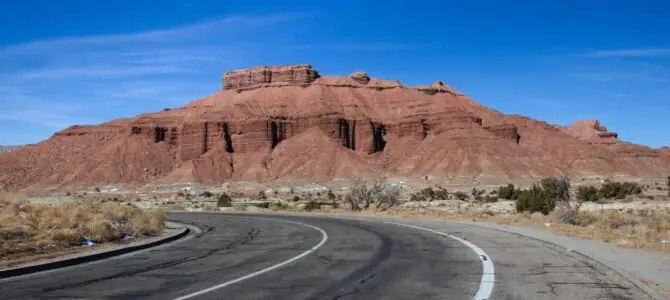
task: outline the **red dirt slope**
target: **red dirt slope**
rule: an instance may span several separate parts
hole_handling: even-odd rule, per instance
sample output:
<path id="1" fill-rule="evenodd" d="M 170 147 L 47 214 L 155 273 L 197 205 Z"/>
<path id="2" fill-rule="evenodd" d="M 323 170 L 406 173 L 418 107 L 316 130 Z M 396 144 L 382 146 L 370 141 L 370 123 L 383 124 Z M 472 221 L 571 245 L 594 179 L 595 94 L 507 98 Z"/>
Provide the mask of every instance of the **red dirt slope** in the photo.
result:
<path id="1" fill-rule="evenodd" d="M 145 114 L 129 119 L 122 119 L 95 126 L 74 126 L 57 133 L 48 140 L 0 156 L 0 189 L 13 190 L 28 188 L 97 186 L 111 184 L 135 186 L 184 182 L 221 183 L 233 180 L 271 181 L 284 180 L 304 180 L 323 181 L 343 177 L 373 178 L 378 176 L 431 177 L 441 181 L 460 183 L 505 183 L 511 181 L 531 181 L 539 178 L 563 173 L 573 176 L 624 176 L 647 179 L 659 179 L 670 174 L 670 155 L 667 150 L 657 150 L 621 141 L 597 121 L 581 121 L 564 128 L 516 115 L 506 115 L 483 106 L 438 80 L 430 86 L 408 87 L 399 82 L 372 78 L 362 71 L 348 76 L 322 76 L 309 65 L 290 65 L 237 70 L 224 74 L 223 89 L 178 109 Z"/>

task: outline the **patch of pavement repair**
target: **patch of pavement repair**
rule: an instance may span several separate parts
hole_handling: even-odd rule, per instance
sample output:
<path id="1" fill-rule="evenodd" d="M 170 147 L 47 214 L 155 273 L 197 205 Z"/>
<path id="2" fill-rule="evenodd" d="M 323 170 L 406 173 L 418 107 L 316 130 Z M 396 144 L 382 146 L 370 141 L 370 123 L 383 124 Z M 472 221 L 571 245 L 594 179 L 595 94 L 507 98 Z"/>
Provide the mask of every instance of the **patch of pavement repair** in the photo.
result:
<path id="1" fill-rule="evenodd" d="M 188 225 L 171 222 L 166 222 L 166 227 L 168 231 L 167 235 L 156 236 L 144 239 L 140 241 L 122 245 L 102 248 L 102 249 L 66 255 L 60 257 L 36 261 L 18 266 L 9 268 L 0 269 L 0 280 L 9 279 L 15 279 L 21 276 L 29 276 L 35 273 L 42 272 L 48 272 L 57 269 L 65 268 L 94 262 L 110 258 L 118 257 L 126 255 L 131 255 L 137 252 L 169 243 L 180 239 L 189 235 L 192 231 L 199 232 L 199 229 L 193 227 Z"/>
<path id="2" fill-rule="evenodd" d="M 369 216 L 337 215 L 322 213 L 292 213 L 275 212 L 258 214 L 277 214 L 325 216 L 339 218 L 376 220 L 389 220 L 408 225 L 417 225 L 441 232 L 444 231 L 443 225 L 451 223 L 495 230 L 528 238 L 563 249 L 568 252 L 577 254 L 610 269 L 624 278 L 648 295 L 654 299 L 667 300 L 670 293 L 670 256 L 664 253 L 636 249 L 622 248 L 615 245 L 599 241 L 585 240 L 564 236 L 547 230 L 486 222 L 475 222 L 427 217 L 419 217 Z M 646 284 L 641 281 L 647 281 L 652 284 Z"/>

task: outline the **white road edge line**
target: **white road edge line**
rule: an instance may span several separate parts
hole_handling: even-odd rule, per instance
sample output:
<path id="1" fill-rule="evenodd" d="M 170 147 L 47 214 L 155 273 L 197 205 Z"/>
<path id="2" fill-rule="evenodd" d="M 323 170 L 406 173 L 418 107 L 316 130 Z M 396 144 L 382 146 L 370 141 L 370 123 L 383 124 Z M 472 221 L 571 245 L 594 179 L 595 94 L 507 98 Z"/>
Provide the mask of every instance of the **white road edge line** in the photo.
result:
<path id="1" fill-rule="evenodd" d="M 322 229 L 311 225 L 298 222 L 282 220 L 277 220 L 273 219 L 273 221 L 277 221 L 296 224 L 312 228 L 318 231 L 322 234 L 322 238 L 319 243 L 308 250 L 294 257 L 282 262 L 269 267 L 244 276 L 231 280 L 209 288 L 205 289 L 174 299 L 175 300 L 183 300 L 192 298 L 223 288 L 256 276 L 275 270 L 302 258 L 310 254 L 324 245 L 328 239 L 328 234 Z"/>
<path id="2" fill-rule="evenodd" d="M 442 232 L 422 227 L 399 223 L 385 221 L 384 223 L 392 224 L 426 231 L 454 239 L 464 244 L 473 250 L 478 256 L 483 266 L 483 273 L 479 289 L 474 298 L 476 300 L 485 300 L 490 299 L 494 286 L 494 281 L 495 277 L 494 266 L 491 257 L 486 254 L 483 250 L 474 244 L 468 241 L 452 235 Z"/>

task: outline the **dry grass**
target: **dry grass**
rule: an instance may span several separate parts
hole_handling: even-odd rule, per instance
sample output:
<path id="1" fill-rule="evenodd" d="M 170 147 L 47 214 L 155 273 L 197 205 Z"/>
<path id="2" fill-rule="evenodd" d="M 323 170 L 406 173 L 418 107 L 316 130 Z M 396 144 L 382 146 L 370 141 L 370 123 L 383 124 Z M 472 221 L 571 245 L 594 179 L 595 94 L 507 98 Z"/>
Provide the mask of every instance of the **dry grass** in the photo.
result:
<path id="1" fill-rule="evenodd" d="M 670 208 L 649 210 L 641 209 L 636 210 L 630 209 L 625 211 L 609 210 L 594 212 L 579 211 L 579 209 L 559 207 L 547 216 L 540 213 L 532 213 L 496 214 L 490 211 L 467 211 L 463 213 L 427 211 L 423 212 L 409 211 L 396 211 L 395 216 L 412 217 L 430 216 L 475 221 L 479 220 L 499 223 L 540 227 L 544 227 L 568 236 L 614 243 L 623 247 L 661 250 L 670 252 L 670 245 L 661 243 L 660 240 L 670 240 Z"/>
<path id="2" fill-rule="evenodd" d="M 96 243 L 102 243 L 120 240 L 126 234 L 135 237 L 160 234 L 164 227 L 165 214 L 161 211 L 145 211 L 133 206 L 110 202 L 84 202 L 64 204 L 36 205 L 27 203 L 22 196 L 14 194 L 0 194 L 0 258 L 5 261 L 27 255 L 37 255 L 49 252 L 55 252 L 81 245 L 82 241 L 88 239 Z"/>
<path id="3" fill-rule="evenodd" d="M 500 214 L 488 209 L 465 210 L 461 213 L 426 209 L 419 210 L 395 209 L 383 212 L 371 210 L 352 212 L 341 209 L 331 209 L 327 212 L 348 215 L 390 215 L 409 218 L 420 217 L 434 217 L 474 221 L 486 221 L 504 224 L 509 224 L 547 228 L 568 236 L 614 243 L 623 247 L 661 250 L 670 252 L 670 244 L 661 244 L 661 240 L 670 240 L 670 208 L 658 209 L 629 209 L 624 211 L 614 210 L 594 211 L 590 212 L 559 206 L 547 216 L 540 213 L 508 213 Z M 300 209 L 289 209 L 287 211 L 300 212 Z"/>

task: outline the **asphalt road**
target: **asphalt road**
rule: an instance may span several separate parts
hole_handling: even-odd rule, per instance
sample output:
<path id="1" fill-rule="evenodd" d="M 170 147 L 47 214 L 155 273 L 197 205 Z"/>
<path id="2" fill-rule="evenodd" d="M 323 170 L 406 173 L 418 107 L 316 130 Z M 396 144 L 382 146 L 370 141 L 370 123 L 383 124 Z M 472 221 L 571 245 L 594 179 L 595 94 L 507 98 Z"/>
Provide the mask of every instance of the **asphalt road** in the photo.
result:
<path id="1" fill-rule="evenodd" d="M 130 255 L 63 269 L 0 281 L 0 299 L 186 299 L 472 299 L 479 292 L 493 286 L 492 299 L 649 299 L 646 295 L 612 272 L 582 258 L 530 239 L 476 227 L 453 224 L 444 232 L 468 241 L 460 241 L 436 232 L 377 221 L 305 216 L 198 214 L 171 214 L 171 220 L 194 225 L 202 229 L 202 233 L 188 239 Z M 483 266 L 488 261 L 495 265 L 495 275 L 483 276 Z M 481 257 L 468 243 L 486 253 L 487 257 Z M 494 283 L 483 280 L 495 276 Z"/>

